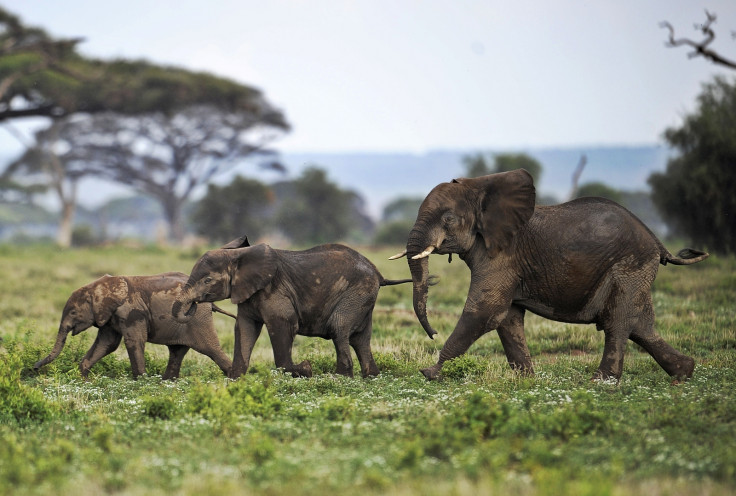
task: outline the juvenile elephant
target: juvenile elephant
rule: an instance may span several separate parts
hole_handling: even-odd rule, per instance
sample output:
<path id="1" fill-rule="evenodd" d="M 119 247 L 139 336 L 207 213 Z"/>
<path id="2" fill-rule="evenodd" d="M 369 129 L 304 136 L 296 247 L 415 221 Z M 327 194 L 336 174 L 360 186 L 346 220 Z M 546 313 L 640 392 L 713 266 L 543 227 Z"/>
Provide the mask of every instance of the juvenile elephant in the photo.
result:
<path id="1" fill-rule="evenodd" d="M 146 342 L 168 345 L 169 361 L 162 379 L 178 378 L 183 358 L 191 348 L 210 357 L 227 375 L 231 368 L 231 362 L 220 347 L 212 317 L 212 310 L 234 317 L 211 304 L 204 305 L 185 323 L 178 322 L 172 316 L 172 307 L 188 278 L 186 274 L 173 272 L 150 276 L 114 276 L 106 275 L 74 291 L 64 307 L 55 346 L 49 355 L 34 365 L 36 370 L 56 359 L 62 350 L 69 332 L 75 335 L 93 326 L 99 328 L 97 337 L 79 365 L 81 375 L 86 378 L 91 367 L 99 360 L 116 350 L 123 338 L 128 352 L 134 378 L 145 373 L 144 348 Z"/>
<path id="2" fill-rule="evenodd" d="M 694 360 L 672 348 L 653 330 L 654 318 L 650 289 L 660 264 L 689 265 L 705 259 L 708 253 L 685 248 L 674 257 L 641 221 L 619 204 L 600 198 L 582 198 L 555 206 L 535 206 L 535 190 L 531 176 L 521 169 L 472 179 L 458 179 L 436 186 L 423 201 L 408 239 L 406 251 L 391 258 L 407 255 L 414 284 L 413 302 L 416 315 L 430 337 L 437 333 L 428 323 L 426 307 L 428 291 L 428 258 L 430 254 L 459 254 L 471 271 L 471 283 L 462 316 L 441 350 L 438 363 L 421 371 L 429 380 L 437 378 L 444 362 L 462 354 L 484 333 L 497 329 L 509 364 L 514 368 L 534 373 L 524 334 L 524 315 L 527 310 L 549 319 L 572 323 L 594 323 L 605 335 L 604 354 L 594 378 L 621 378 L 626 339 L 631 339 L 648 352 L 674 378 L 690 378 L 694 368 Z"/>
<path id="3" fill-rule="evenodd" d="M 235 378 L 246 372 L 254 345 L 265 323 L 271 341 L 276 366 L 296 376 L 312 376 L 311 364 L 307 360 L 295 365 L 292 360 L 292 345 L 296 335 L 315 336 L 333 340 L 337 355 L 337 373 L 352 377 L 354 368 L 349 346 L 355 350 L 364 377 L 378 375 L 379 371 L 371 353 L 372 315 L 379 287 L 410 282 L 412 280 L 386 280 L 369 260 L 354 250 L 338 244 L 325 244 L 303 251 L 276 250 L 265 244 L 250 246 L 246 237 L 241 237 L 216 250 L 207 251 L 195 264 L 185 288 L 173 306 L 174 316 L 185 323 L 198 302 L 212 302 L 229 298 L 238 308 L 235 330 L 235 352 L 230 377 Z"/>

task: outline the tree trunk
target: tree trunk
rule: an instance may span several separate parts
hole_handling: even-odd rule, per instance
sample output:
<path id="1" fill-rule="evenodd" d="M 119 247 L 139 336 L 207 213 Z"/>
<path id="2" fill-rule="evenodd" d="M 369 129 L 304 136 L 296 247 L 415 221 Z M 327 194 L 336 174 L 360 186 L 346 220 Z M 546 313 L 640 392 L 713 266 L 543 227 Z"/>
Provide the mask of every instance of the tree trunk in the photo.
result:
<path id="1" fill-rule="evenodd" d="M 62 204 L 61 217 L 57 234 L 57 245 L 63 248 L 69 248 L 72 243 L 72 237 L 74 217 L 76 206 L 73 202 L 64 201 Z"/>
<path id="2" fill-rule="evenodd" d="M 160 199 L 164 210 L 164 215 L 169 227 L 169 239 L 178 245 L 180 245 L 184 237 L 184 230 L 182 221 L 181 208 L 182 202 L 173 195 Z"/>

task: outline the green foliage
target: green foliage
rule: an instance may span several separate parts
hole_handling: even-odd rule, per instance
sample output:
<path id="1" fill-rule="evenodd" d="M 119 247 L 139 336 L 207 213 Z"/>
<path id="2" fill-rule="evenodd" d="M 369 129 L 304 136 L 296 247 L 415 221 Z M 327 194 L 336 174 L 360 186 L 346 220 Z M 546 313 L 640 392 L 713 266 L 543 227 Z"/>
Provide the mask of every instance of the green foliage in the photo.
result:
<path id="1" fill-rule="evenodd" d="M 246 234 L 252 239 L 258 239 L 265 231 L 264 213 L 267 208 L 275 199 L 271 190 L 264 184 L 259 181 L 237 176 L 227 185 L 221 187 L 211 183 L 208 187 L 207 194 L 197 203 L 191 216 L 191 220 L 197 232 L 218 243 L 225 243 L 239 235 Z"/>
<path id="2" fill-rule="evenodd" d="M 414 221 L 402 220 L 404 221 L 394 221 L 381 224 L 374 237 L 374 243 L 380 245 L 386 245 L 403 246 L 407 243 L 408 236 L 413 226 Z"/>
<path id="3" fill-rule="evenodd" d="M 501 153 L 492 155 L 481 153 L 464 156 L 462 161 L 466 169 L 466 177 L 477 177 L 490 174 L 510 171 L 523 168 L 532 176 L 535 184 L 538 184 L 540 178 L 542 173 L 542 166 L 537 160 L 525 153 Z"/>
<path id="4" fill-rule="evenodd" d="M 53 414 L 53 406 L 46 401 L 41 391 L 27 386 L 21 381 L 22 361 L 14 349 L 6 353 L 0 353 L 0 402 L 0 424 L 12 419 L 21 423 L 45 421 Z"/>
<path id="5" fill-rule="evenodd" d="M 667 141 L 679 154 L 669 160 L 665 173 L 653 173 L 649 179 L 655 204 L 664 218 L 677 234 L 688 237 L 694 247 L 705 247 L 717 253 L 736 253 L 736 197 L 732 194 L 736 187 L 736 168 L 732 167 L 736 160 L 736 84 L 720 76 L 703 86 L 703 90 L 697 99 L 698 107 L 694 113 L 686 116 L 681 127 L 667 129 L 664 136 Z"/>
<path id="6" fill-rule="evenodd" d="M 442 374 L 445 377 L 458 380 L 471 377 L 479 374 L 483 368 L 477 357 L 467 354 L 465 354 L 451 360 L 449 360 L 443 365 Z"/>
<path id="7" fill-rule="evenodd" d="M 354 204 L 361 201 L 356 193 L 344 190 L 328 179 L 325 171 L 316 167 L 309 167 L 303 171 L 301 176 L 292 183 L 293 193 L 282 204 L 277 215 L 276 223 L 293 242 L 300 245 L 310 245 L 337 241 L 343 239 L 360 219 L 356 219 Z"/>
<path id="8" fill-rule="evenodd" d="M 221 433 L 230 433 L 239 431 L 238 423 L 240 416 L 246 415 L 267 418 L 279 411 L 282 403 L 275 396 L 270 377 L 266 375 L 257 376 L 250 374 L 241 377 L 238 381 L 232 382 L 224 386 L 215 386 L 199 383 L 193 387 L 186 401 L 185 408 L 187 412 L 200 415 L 207 419 L 214 421 L 216 432 Z"/>
<path id="9" fill-rule="evenodd" d="M 409 198 L 405 197 L 401 197 L 388 203 L 383 209 L 382 218 L 382 222 L 390 222 L 405 221 L 413 223 L 417 216 L 420 206 L 424 199 L 420 197 L 413 197 Z"/>
<path id="10" fill-rule="evenodd" d="M 178 404 L 174 398 L 170 396 L 163 396 L 147 395 L 142 397 L 141 401 L 143 409 L 143 413 L 150 418 L 166 420 L 174 418 L 177 414 L 178 410 Z"/>

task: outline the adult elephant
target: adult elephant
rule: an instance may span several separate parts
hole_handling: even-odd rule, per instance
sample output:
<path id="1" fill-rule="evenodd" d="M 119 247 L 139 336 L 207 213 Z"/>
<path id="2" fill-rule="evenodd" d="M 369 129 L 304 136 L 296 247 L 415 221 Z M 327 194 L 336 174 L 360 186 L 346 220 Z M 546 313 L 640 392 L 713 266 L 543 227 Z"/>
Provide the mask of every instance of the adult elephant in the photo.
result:
<path id="1" fill-rule="evenodd" d="M 462 354 L 483 334 L 496 329 L 511 367 L 533 374 L 533 367 L 524 334 L 523 319 L 527 310 L 549 319 L 572 323 L 594 323 L 605 335 L 604 354 L 594 378 L 620 378 L 627 338 L 639 344 L 674 378 L 690 378 L 694 368 L 694 360 L 672 348 L 653 330 L 654 318 L 650 289 L 660 264 L 688 265 L 706 259 L 707 253 L 685 248 L 674 257 L 640 220 L 620 205 L 602 198 L 582 198 L 554 206 L 535 206 L 535 190 L 531 176 L 523 169 L 471 179 L 458 179 L 436 186 L 423 201 L 408 239 L 406 251 L 391 258 L 407 255 L 414 286 L 413 302 L 416 315 L 430 337 L 437 333 L 428 322 L 426 305 L 428 292 L 428 255 L 433 254 L 459 254 L 471 271 L 471 282 L 463 312 L 455 328 L 441 349 L 438 363 L 421 371 L 430 380 L 437 378 L 444 362 Z"/>
<path id="2" fill-rule="evenodd" d="M 233 363 L 221 349 L 212 318 L 212 310 L 233 316 L 210 304 L 202 305 L 187 323 L 180 323 L 172 317 L 172 307 L 188 278 L 186 274 L 173 272 L 150 276 L 104 276 L 74 291 L 69 298 L 63 310 L 55 345 L 50 354 L 33 365 L 36 370 L 56 359 L 62 350 L 69 332 L 75 335 L 93 326 L 99 329 L 97 337 L 79 365 L 81 375 L 86 378 L 91 367 L 99 360 L 116 350 L 123 339 L 128 352 L 134 379 L 145 373 L 144 350 L 146 342 L 167 345 L 169 350 L 169 360 L 162 379 L 173 379 L 178 377 L 184 356 L 191 348 L 210 357 L 227 376 Z"/>
<path id="3" fill-rule="evenodd" d="M 292 345 L 296 334 L 332 339 L 337 353 L 337 374 L 353 376 L 353 363 L 349 347 L 355 350 L 363 377 L 379 375 L 379 371 L 371 351 L 372 313 L 380 286 L 408 283 L 412 280 L 386 280 L 369 260 L 354 250 L 340 244 L 324 244 L 302 251 L 279 250 L 262 243 L 251 247 L 245 235 L 227 244 L 220 249 L 207 251 L 195 264 L 185 288 L 173 306 L 173 315 L 184 323 L 200 302 L 213 302 L 228 298 L 239 307 L 235 329 L 235 353 L 230 378 L 236 378 L 247 371 L 253 347 L 265 323 L 271 342 L 276 366 L 295 376 L 311 377 L 313 368 L 307 359 L 296 365 L 292 360 Z"/>

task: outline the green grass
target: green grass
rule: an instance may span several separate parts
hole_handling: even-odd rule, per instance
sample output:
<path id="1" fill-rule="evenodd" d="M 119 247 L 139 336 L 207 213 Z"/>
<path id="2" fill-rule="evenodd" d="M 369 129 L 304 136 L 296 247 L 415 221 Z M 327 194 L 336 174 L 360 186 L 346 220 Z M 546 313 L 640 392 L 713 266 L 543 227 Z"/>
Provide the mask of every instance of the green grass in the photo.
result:
<path id="1" fill-rule="evenodd" d="M 189 271 L 199 253 L 156 249 L 106 248 L 64 251 L 42 246 L 22 247 L 0 246 L 0 357 L 0 494 L 204 494 L 452 494 L 503 493 L 528 495 L 585 494 L 726 495 L 736 492 L 736 310 L 736 259 L 713 257 L 693 267 L 662 267 L 653 292 L 658 330 L 670 344 L 696 358 L 695 375 L 689 382 L 675 386 L 651 357 L 629 343 L 621 382 L 589 382 L 602 354 L 603 336 L 594 327 L 557 323 L 528 315 L 527 338 L 537 373 L 531 378 L 517 376 L 508 368 L 497 335 L 485 335 L 463 356 L 445 364 L 443 381 L 428 383 L 417 370 L 431 364 L 462 311 L 469 278 L 464 263 L 433 256 L 429 270 L 442 278 L 429 292 L 430 321 L 441 335 L 430 341 L 412 314 L 410 285 L 381 288 L 374 316 L 373 350 L 382 375 L 372 380 L 334 376 L 335 356 L 332 342 L 298 336 L 294 349 L 294 360 L 311 359 L 316 375 L 310 379 L 295 379 L 275 371 L 267 332 L 258 340 L 249 373 L 236 382 L 226 380 L 212 361 L 193 352 L 186 356 L 178 382 L 160 381 L 167 357 L 166 347 L 147 344 L 147 376 L 133 382 L 124 347 L 94 366 L 88 381 L 81 380 L 76 366 L 97 333 L 94 329 L 70 338 L 60 358 L 36 374 L 31 365 L 51 349 L 63 305 L 71 291 L 103 274 L 148 274 L 172 270 Z M 385 260 L 399 249 L 363 250 L 388 279 L 408 277 L 406 262 Z M 216 326 L 226 352 L 233 353 L 232 319 L 216 314 Z"/>

